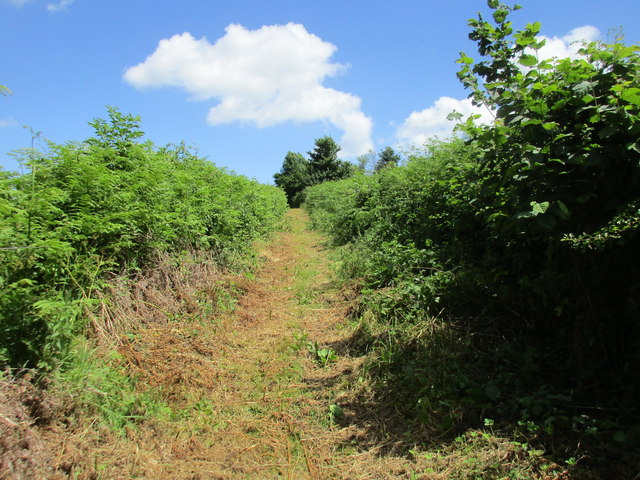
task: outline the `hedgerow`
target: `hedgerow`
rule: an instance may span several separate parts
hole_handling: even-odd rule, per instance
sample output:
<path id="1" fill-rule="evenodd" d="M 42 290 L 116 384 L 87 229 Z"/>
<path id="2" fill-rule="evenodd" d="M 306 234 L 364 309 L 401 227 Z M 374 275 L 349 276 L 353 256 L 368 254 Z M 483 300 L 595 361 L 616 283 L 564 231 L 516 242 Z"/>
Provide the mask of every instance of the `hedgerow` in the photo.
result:
<path id="1" fill-rule="evenodd" d="M 96 303 L 96 293 L 115 275 L 124 275 L 152 268 L 154 259 L 160 252 L 205 251 L 215 253 L 222 265 L 233 252 L 247 254 L 253 240 L 274 230 L 287 207 L 285 195 L 279 190 L 226 171 L 195 155 L 184 145 L 157 148 L 149 141 L 141 142 L 140 118 L 108 108 L 109 120 L 94 120 L 95 137 L 84 141 L 50 146 L 45 152 L 28 149 L 17 153 L 27 173 L 0 172 L 0 364 L 16 367 L 53 368 L 74 336 L 82 331 L 89 312 Z"/>
<path id="2" fill-rule="evenodd" d="M 515 422 L 534 422 L 546 434 L 572 432 L 588 441 L 630 445 L 640 433 L 637 410 L 640 326 L 640 279 L 637 274 L 640 218 L 640 47 L 621 44 L 586 43 L 577 59 L 538 59 L 540 25 L 535 23 L 516 33 L 507 18 L 512 9 L 494 0 L 488 0 L 493 12 L 493 24 L 482 17 L 470 21 L 471 39 L 477 41 L 480 61 L 461 53 L 459 78 L 471 91 L 472 100 L 495 113 L 492 125 L 476 125 L 472 117 L 458 127 L 464 139 L 432 143 L 412 154 L 404 166 L 385 169 L 370 177 L 358 177 L 307 188 L 305 205 L 317 226 L 330 233 L 342 249 L 343 275 L 356 280 L 364 295 L 361 309 L 367 322 L 374 316 L 376 326 L 361 326 L 359 332 L 379 329 L 379 335 L 370 334 L 373 361 L 368 365 L 386 395 L 405 396 L 401 404 L 420 419 L 427 404 L 432 418 L 450 418 L 441 428 L 482 421 L 478 412 Z M 427 332 L 434 321 L 446 330 L 447 348 Z M 448 351 L 440 362 L 431 352 Z"/>

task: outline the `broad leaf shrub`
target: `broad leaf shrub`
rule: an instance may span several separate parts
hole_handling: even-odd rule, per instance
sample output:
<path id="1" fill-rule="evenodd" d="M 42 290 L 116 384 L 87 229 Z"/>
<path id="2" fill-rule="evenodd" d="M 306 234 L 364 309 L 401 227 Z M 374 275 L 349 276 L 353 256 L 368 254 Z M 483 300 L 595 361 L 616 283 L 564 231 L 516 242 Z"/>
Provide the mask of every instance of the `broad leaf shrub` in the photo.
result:
<path id="1" fill-rule="evenodd" d="M 591 43 L 583 46 L 579 59 L 540 60 L 539 23 L 515 33 L 507 17 L 513 9 L 492 0 L 493 24 L 482 17 L 470 21 L 470 38 L 478 43 L 479 61 L 461 53 L 459 78 L 471 91 L 472 100 L 496 114 L 493 125 L 475 125 L 473 117 L 459 126 L 464 140 L 433 143 L 414 153 L 404 166 L 386 169 L 371 177 L 358 177 L 308 188 L 305 205 L 317 226 L 330 233 L 342 249 L 342 272 L 357 281 L 364 293 L 360 332 L 365 332 L 364 346 L 373 347 L 370 368 L 388 395 L 409 391 L 408 411 L 441 419 L 440 427 L 463 425 L 481 413 L 524 425 L 537 435 L 577 435 L 583 448 L 589 444 L 631 446 L 638 434 L 640 280 L 638 276 L 640 213 L 640 46 Z M 443 350 L 439 335 L 449 347 L 441 358 L 429 352 Z"/>
<path id="2" fill-rule="evenodd" d="M 414 149 L 406 164 L 400 167 L 386 168 L 372 176 L 359 175 L 345 180 L 324 183 L 307 189 L 305 207 L 310 213 L 314 225 L 330 233 L 338 245 L 350 244 L 356 247 L 346 251 L 342 264 L 343 272 L 348 276 L 358 279 L 365 288 L 384 288 L 397 285 L 404 280 L 411 282 L 434 281 L 434 277 L 449 278 L 449 272 L 474 259 L 474 253 L 481 250 L 481 245 L 469 247 L 463 240 L 482 236 L 485 226 L 477 216 L 473 200 L 478 194 L 477 152 L 461 140 L 449 142 L 433 142 L 420 149 Z"/>
<path id="3" fill-rule="evenodd" d="M 139 118 L 108 108 L 109 119 L 92 121 L 96 136 L 83 142 L 49 146 L 46 152 L 26 150 L 17 153 L 28 173 L 0 172 L 0 363 L 14 367 L 53 368 L 74 336 L 83 330 L 86 310 L 94 306 L 97 291 L 112 276 L 153 268 L 154 255 L 160 252 L 207 251 L 215 253 L 222 265 L 235 254 L 248 254 L 252 241 L 276 228 L 287 206 L 286 199 L 281 190 L 226 171 L 196 156 L 184 145 L 157 148 L 150 142 L 140 142 Z"/>
<path id="4" fill-rule="evenodd" d="M 470 88 L 472 101 L 496 111 L 495 125 L 477 126 L 470 120 L 462 129 L 480 151 L 481 189 L 479 197 L 480 213 L 489 229 L 487 241 L 494 253 L 485 260 L 502 279 L 491 287 L 505 311 L 521 316 L 528 335 L 553 343 L 553 348 L 566 350 L 573 372 L 580 375 L 582 386 L 601 385 L 602 401 L 611 398 L 609 388 L 628 391 L 626 401 L 638 396 L 638 357 L 640 280 L 637 273 L 640 220 L 640 46 L 592 43 L 583 46 L 578 59 L 539 60 L 537 52 L 544 45 L 536 37 L 541 24 L 528 24 L 524 30 L 514 33 L 508 18 L 511 8 L 491 0 L 494 24 L 480 17 L 470 21 L 470 38 L 478 43 L 479 62 L 461 53 L 459 79 Z"/>

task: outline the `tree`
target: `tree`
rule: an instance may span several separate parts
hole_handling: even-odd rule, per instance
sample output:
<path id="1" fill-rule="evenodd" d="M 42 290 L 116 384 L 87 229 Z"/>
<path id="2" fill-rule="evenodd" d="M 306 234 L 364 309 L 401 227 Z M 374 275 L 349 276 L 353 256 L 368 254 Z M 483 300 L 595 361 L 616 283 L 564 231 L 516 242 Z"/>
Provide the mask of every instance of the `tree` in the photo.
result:
<path id="1" fill-rule="evenodd" d="M 297 198 L 302 190 L 309 184 L 309 162 L 299 153 L 289 151 L 286 155 L 280 172 L 274 175 L 275 184 L 285 191 L 289 205 L 293 207 L 298 207 L 299 205 Z"/>
<path id="2" fill-rule="evenodd" d="M 288 152 L 285 158 L 280 172 L 273 175 L 276 185 L 285 191 L 290 206 L 294 208 L 299 207 L 303 200 L 302 193 L 306 187 L 318 184 L 326 181 L 342 179 L 353 175 L 356 167 L 348 162 L 339 160 L 337 155 L 341 148 L 329 135 L 315 140 L 315 148 L 309 153 L 309 160 L 305 159 L 300 153 Z"/>
<path id="3" fill-rule="evenodd" d="M 338 154 L 340 147 L 329 135 L 315 140 L 315 148 L 309 153 L 309 159 L 310 175 L 312 180 L 312 184 L 317 184 L 326 181 L 335 180 L 352 176 L 354 167 L 350 163 L 342 161 L 338 159 Z"/>
<path id="4" fill-rule="evenodd" d="M 377 163 L 375 165 L 374 170 L 376 173 L 380 171 L 385 168 L 397 166 L 401 159 L 399 155 L 394 151 L 392 147 L 388 146 L 379 154 Z"/>

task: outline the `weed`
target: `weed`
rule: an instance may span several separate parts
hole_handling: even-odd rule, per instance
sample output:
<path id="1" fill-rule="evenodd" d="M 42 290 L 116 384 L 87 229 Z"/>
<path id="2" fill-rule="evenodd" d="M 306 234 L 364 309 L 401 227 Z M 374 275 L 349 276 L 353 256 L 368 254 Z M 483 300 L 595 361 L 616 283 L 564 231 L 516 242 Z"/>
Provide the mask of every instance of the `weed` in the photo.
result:
<path id="1" fill-rule="evenodd" d="M 313 342 L 307 342 L 307 348 L 317 363 L 324 368 L 328 366 L 328 364 L 337 361 L 337 356 L 334 349 L 329 347 L 320 348 L 317 341 Z"/>

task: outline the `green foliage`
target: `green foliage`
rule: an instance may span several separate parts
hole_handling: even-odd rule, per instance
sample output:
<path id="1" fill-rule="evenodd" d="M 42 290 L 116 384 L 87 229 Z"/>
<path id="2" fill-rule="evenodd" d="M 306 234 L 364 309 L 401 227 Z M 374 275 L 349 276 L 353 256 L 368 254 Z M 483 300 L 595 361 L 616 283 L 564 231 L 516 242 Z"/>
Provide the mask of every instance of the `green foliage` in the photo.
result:
<path id="1" fill-rule="evenodd" d="M 329 410 L 328 414 L 330 422 L 334 424 L 338 424 L 344 417 L 344 412 L 342 408 L 338 405 L 336 404 L 330 404 L 329 406 Z"/>
<path id="2" fill-rule="evenodd" d="M 300 205 L 300 194 L 304 188 L 309 182 L 309 162 L 300 153 L 288 152 L 284 160 L 281 172 L 274 174 L 275 184 L 283 189 L 291 206 L 296 207 Z"/>
<path id="3" fill-rule="evenodd" d="M 475 125 L 473 116 L 459 127 L 466 141 L 436 142 L 415 150 L 404 166 L 380 169 L 376 174 L 321 184 L 307 189 L 305 204 L 316 227 L 328 232 L 341 248 L 341 273 L 364 293 L 359 316 L 368 319 L 366 339 L 353 341 L 371 350 L 367 368 L 382 397 L 393 399 L 412 418 L 419 418 L 442 434 L 475 418 L 479 410 L 500 422 L 532 421 L 541 437 L 573 436 L 584 448 L 613 449 L 623 425 L 640 423 L 640 413 L 637 408 L 640 329 L 640 281 L 637 270 L 640 235 L 640 102 L 640 46 L 585 44 L 578 59 L 539 60 L 538 22 L 516 33 L 508 19 L 512 8 L 491 0 L 493 23 L 481 17 L 470 21 L 472 39 L 478 44 L 479 61 L 461 53 L 459 78 L 471 91 L 472 100 L 495 113 L 493 125 Z"/>
<path id="4" fill-rule="evenodd" d="M 303 192 L 307 187 L 329 181 L 348 177 L 354 174 L 355 168 L 352 164 L 339 160 L 337 156 L 340 148 L 331 137 L 327 136 L 315 140 L 315 148 L 309 152 L 308 160 L 298 153 L 288 152 L 279 173 L 273 174 L 276 185 L 285 191 L 290 206 L 299 207 L 303 200 Z"/>
<path id="5" fill-rule="evenodd" d="M 180 252 L 186 250 L 211 250 L 217 253 L 221 263 L 237 253 L 247 253 L 253 240 L 272 231 L 286 209 L 286 200 L 280 190 L 229 173 L 194 155 L 184 145 L 155 148 L 150 142 L 140 143 L 139 118 L 109 108 L 109 120 L 94 120 L 96 136 L 84 142 L 49 146 L 48 151 L 40 153 L 31 149 L 17 153 L 29 172 L 24 175 L 0 171 L 0 352 L 0 362 L 11 366 L 48 367 L 53 368 L 73 337 L 83 329 L 86 309 L 93 309 L 95 294 L 111 275 L 150 268 L 156 252 Z"/>
<path id="6" fill-rule="evenodd" d="M 353 168 L 351 164 L 338 160 L 338 154 L 340 148 L 331 137 L 326 136 L 315 140 L 315 148 L 308 153 L 309 157 L 309 161 L 311 185 L 318 184 L 327 181 L 335 180 L 348 177 L 353 173 Z"/>
<path id="7" fill-rule="evenodd" d="M 136 390 L 135 382 L 125 371 L 123 359 L 114 352 L 107 356 L 98 354 L 95 350 L 91 349 L 84 339 L 77 337 L 74 341 L 69 353 L 62 361 L 64 367 L 56 371 L 55 376 L 59 388 L 64 389 L 64 395 L 70 397 L 66 408 L 79 409 L 85 413 L 98 414 L 109 427 L 122 435 L 126 434 L 125 426 L 137 423 L 149 415 L 161 416 L 169 414 L 170 410 L 152 391 L 142 393 Z"/>
<path id="8" fill-rule="evenodd" d="M 568 473 L 566 469 L 546 459 L 543 451 L 525 443 L 510 441 L 491 432 L 472 430 L 463 435 L 457 436 L 451 444 L 434 452 L 426 452 L 412 451 L 413 455 L 425 465 L 414 478 L 443 477 L 453 480 L 491 480 L 495 479 L 508 480 L 523 480 L 561 478 Z"/>
<path id="9" fill-rule="evenodd" d="M 136 142 L 136 139 L 143 137 L 144 133 L 139 129 L 140 123 L 140 117 L 129 114 L 123 114 L 115 107 L 107 106 L 109 121 L 102 119 L 96 119 L 88 124 L 95 130 L 97 138 L 88 139 L 86 143 L 92 146 L 104 148 L 107 156 L 114 155 L 124 161 L 128 156 L 129 151 Z M 117 164 L 111 164 L 109 168 L 121 168 L 125 167 Z"/>
<path id="10" fill-rule="evenodd" d="M 491 286 L 504 304 L 530 320 L 528 326 L 537 335 L 557 338 L 569 349 L 575 365 L 595 375 L 599 382 L 638 363 L 637 346 L 640 335 L 638 295 L 640 285 L 634 265 L 637 261 L 640 223 L 640 103 L 636 94 L 640 91 L 640 46 L 589 43 L 580 50 L 581 58 L 540 60 L 536 52 L 544 45 L 535 37 L 541 27 L 539 23 L 528 24 L 523 31 L 514 32 L 507 18 L 511 9 L 497 2 L 491 2 L 495 25 L 481 18 L 470 21 L 472 39 L 476 41 L 482 60 L 477 63 L 462 53 L 459 77 L 472 90 L 471 97 L 476 104 L 483 104 L 496 112 L 495 125 L 477 126 L 470 120 L 462 129 L 481 151 L 481 190 L 478 200 L 490 234 L 488 244 L 500 257 L 486 256 L 486 263 L 503 277 Z"/>
<path id="11" fill-rule="evenodd" d="M 459 139 L 450 143 L 432 142 L 421 149 L 415 149 L 404 166 L 383 170 L 371 177 L 360 175 L 337 182 L 331 182 L 307 189 L 305 205 L 315 225 L 331 234 L 338 244 L 343 244 L 352 241 L 368 241 L 371 249 L 379 249 L 381 245 L 399 244 L 401 249 L 405 247 L 425 251 L 426 247 L 450 250 L 456 248 L 450 243 L 467 231 L 473 236 L 481 226 L 475 216 L 475 210 L 469 203 L 477 192 L 475 159 L 477 152 Z M 442 260 L 450 259 L 450 254 L 442 254 Z M 465 255 L 462 250 L 456 255 Z"/>
<path id="12" fill-rule="evenodd" d="M 627 47 L 621 44 L 605 45 L 593 43 L 584 46 L 580 51 L 582 58 L 576 60 L 568 59 L 538 60 L 536 53 L 544 44 L 536 39 L 541 24 L 530 24 L 522 31 L 514 33 L 507 17 L 508 7 L 497 5 L 494 12 L 495 26 L 481 18 L 470 21 L 472 32 L 469 37 L 478 43 L 478 50 L 485 60 L 475 63 L 463 53 L 459 75 L 464 84 L 471 86 L 473 103 L 485 105 L 496 112 L 496 125 L 478 127 L 469 122 L 463 129 L 483 150 L 483 185 L 488 205 L 486 213 L 501 228 L 513 231 L 526 229 L 528 235 L 551 235 L 556 238 L 587 233 L 610 239 L 613 246 L 619 244 L 620 236 L 633 237 L 638 227 L 637 221 L 611 238 L 603 227 L 639 199 L 640 123 L 640 104 L 636 95 L 640 90 L 640 47 Z"/>
<path id="13" fill-rule="evenodd" d="M 392 167 L 398 165 L 401 159 L 399 155 L 394 151 L 392 147 L 388 146 L 380 152 L 377 162 L 374 167 L 374 171 L 378 172 L 384 168 Z"/>
<path id="14" fill-rule="evenodd" d="M 335 362 L 337 359 L 334 349 L 329 347 L 320 348 L 317 341 L 313 342 L 308 342 L 307 347 L 308 350 L 318 364 L 323 367 L 327 367 L 329 363 Z"/>

